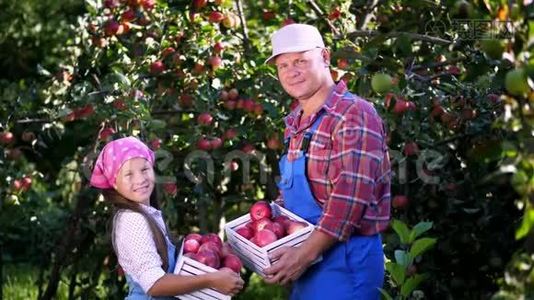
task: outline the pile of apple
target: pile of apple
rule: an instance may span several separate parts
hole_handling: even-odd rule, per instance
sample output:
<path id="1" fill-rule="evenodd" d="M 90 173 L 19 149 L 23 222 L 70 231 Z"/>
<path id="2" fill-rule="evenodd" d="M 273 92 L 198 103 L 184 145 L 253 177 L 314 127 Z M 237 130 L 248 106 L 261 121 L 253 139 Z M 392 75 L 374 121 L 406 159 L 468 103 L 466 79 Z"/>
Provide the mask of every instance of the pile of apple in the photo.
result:
<path id="1" fill-rule="evenodd" d="M 272 208 L 267 201 L 258 201 L 252 205 L 249 211 L 250 215 L 250 221 L 243 226 L 236 229 L 236 232 L 256 245 L 260 247 L 263 247 L 270 244 L 275 241 L 293 233 L 308 226 L 307 223 L 291 219 L 284 215 L 273 216 Z"/>
<path id="2" fill-rule="evenodd" d="M 229 244 L 225 242 L 223 243 L 220 237 L 214 233 L 207 233 L 203 235 L 196 233 L 190 233 L 185 237 L 183 249 L 184 255 L 205 265 L 220 270 L 227 268 L 239 274 L 243 265 L 238 256 L 236 256 Z"/>

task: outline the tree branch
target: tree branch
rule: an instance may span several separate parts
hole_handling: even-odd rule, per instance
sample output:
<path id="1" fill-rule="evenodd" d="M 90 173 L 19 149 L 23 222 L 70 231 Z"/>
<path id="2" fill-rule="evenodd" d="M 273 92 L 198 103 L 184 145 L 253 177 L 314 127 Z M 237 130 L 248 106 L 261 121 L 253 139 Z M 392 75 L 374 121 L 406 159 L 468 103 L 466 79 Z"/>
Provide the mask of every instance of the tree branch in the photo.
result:
<path id="1" fill-rule="evenodd" d="M 433 68 L 445 66 L 454 64 L 458 62 L 461 62 L 465 60 L 465 58 L 457 58 L 446 61 L 440 62 L 435 62 L 424 65 L 421 65 L 413 66 L 412 70 L 417 71 L 415 70 L 426 69 L 433 69 Z"/>
<path id="2" fill-rule="evenodd" d="M 436 37 L 421 34 L 406 32 L 395 32 L 383 33 L 378 31 L 366 30 L 358 30 L 352 32 L 348 34 L 348 39 L 353 39 L 359 37 L 370 37 L 382 35 L 386 37 L 391 38 L 399 37 L 405 35 L 412 39 L 417 40 L 425 41 L 437 44 L 442 44 L 446 45 L 452 43 L 452 41 Z"/>
<path id="3" fill-rule="evenodd" d="M 317 4 L 314 0 L 308 0 L 307 2 L 311 7 L 318 15 L 323 17 L 329 27 L 334 35 L 339 35 L 340 33 L 339 31 L 328 18 L 325 14 Z"/>
<path id="4" fill-rule="evenodd" d="M 363 15 L 358 21 L 356 27 L 360 30 L 361 30 L 366 27 L 367 24 L 374 14 L 372 13 L 375 8 L 380 2 L 384 2 L 385 1 L 375 0 L 369 0 L 367 3 L 366 8 Z"/>
<path id="5" fill-rule="evenodd" d="M 248 34 L 248 30 L 243 12 L 243 8 L 242 5 L 241 0 L 236 0 L 236 4 L 238 12 L 239 19 L 240 19 L 243 36 L 243 42 L 245 50 L 246 53 L 250 53 L 250 40 Z"/>

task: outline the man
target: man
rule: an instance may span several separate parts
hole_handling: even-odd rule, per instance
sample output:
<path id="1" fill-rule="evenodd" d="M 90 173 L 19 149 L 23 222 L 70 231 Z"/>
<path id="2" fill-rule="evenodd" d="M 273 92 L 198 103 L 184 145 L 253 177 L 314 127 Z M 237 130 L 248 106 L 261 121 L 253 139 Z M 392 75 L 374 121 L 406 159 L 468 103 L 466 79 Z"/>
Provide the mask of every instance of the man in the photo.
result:
<path id="1" fill-rule="evenodd" d="M 335 83 L 329 69 L 330 55 L 318 30 L 313 26 L 302 24 L 290 24 L 275 32 L 271 38 L 273 51 L 266 63 L 275 64 L 281 85 L 288 94 L 299 101 L 299 105 L 285 119 L 286 152 L 280 162 L 281 179 L 278 184 L 281 194 L 277 202 L 317 226 L 309 238 L 299 247 L 285 247 L 274 252 L 272 258 L 280 260 L 265 270 L 267 283 L 292 284 L 291 299 L 379 299 L 384 277 L 384 259 L 380 233 L 387 227 L 390 217 L 390 181 L 391 173 L 383 123 L 372 104 L 348 92 L 344 82 Z M 312 263 L 321 257 L 321 261 Z"/>

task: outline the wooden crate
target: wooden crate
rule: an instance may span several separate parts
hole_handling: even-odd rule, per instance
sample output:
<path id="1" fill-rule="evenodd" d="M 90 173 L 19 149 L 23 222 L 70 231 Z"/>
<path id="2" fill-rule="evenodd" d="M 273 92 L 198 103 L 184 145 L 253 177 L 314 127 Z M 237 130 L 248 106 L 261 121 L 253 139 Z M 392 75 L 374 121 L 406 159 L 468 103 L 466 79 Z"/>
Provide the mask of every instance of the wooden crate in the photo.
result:
<path id="1" fill-rule="evenodd" d="M 228 242 L 246 267 L 264 277 L 263 270 L 277 261 L 269 259 L 269 254 L 280 247 L 287 246 L 291 246 L 296 247 L 301 245 L 312 232 L 315 229 L 313 225 L 297 215 L 274 203 L 271 204 L 273 217 L 280 215 L 284 215 L 293 220 L 300 221 L 309 225 L 297 231 L 263 247 L 258 246 L 236 232 L 237 229 L 243 226 L 250 221 L 250 215 L 246 214 L 230 222 L 225 225 L 225 231 Z M 313 263 L 320 261 L 320 258 Z"/>
<path id="2" fill-rule="evenodd" d="M 182 275 L 187 276 L 192 276 L 204 274 L 218 271 L 218 270 L 203 264 L 193 259 L 183 255 L 183 243 L 182 243 L 174 271 L 174 274 Z M 215 289 L 208 288 L 185 294 L 176 296 L 176 298 L 187 300 L 230 300 L 231 297 L 223 294 Z"/>

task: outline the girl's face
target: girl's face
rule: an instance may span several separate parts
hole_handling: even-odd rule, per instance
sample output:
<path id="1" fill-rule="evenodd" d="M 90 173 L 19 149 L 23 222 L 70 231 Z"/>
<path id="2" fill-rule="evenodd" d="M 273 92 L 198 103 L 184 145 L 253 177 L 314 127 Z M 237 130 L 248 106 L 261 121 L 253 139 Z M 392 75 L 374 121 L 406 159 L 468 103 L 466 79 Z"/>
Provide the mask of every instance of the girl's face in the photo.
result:
<path id="1" fill-rule="evenodd" d="M 150 197 L 154 188 L 155 182 L 155 176 L 153 168 L 149 161 L 143 158 L 132 158 L 123 163 L 116 178 L 116 181 L 114 187 L 122 196 L 132 201 L 148 205 L 150 205 Z"/>

